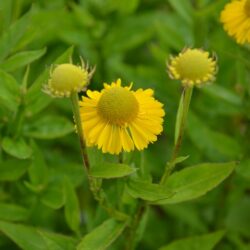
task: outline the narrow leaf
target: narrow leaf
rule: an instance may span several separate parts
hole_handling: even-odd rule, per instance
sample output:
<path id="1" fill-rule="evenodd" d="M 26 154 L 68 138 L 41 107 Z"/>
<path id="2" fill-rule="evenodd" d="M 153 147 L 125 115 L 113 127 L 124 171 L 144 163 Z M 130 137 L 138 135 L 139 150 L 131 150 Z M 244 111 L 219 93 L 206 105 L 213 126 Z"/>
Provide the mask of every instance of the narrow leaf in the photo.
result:
<path id="1" fill-rule="evenodd" d="M 49 116 L 42 116 L 39 120 L 39 118 L 34 121 L 35 122 L 30 122 L 25 128 L 24 134 L 30 137 L 38 139 L 52 139 L 65 136 L 66 135 L 74 131 L 74 127 L 73 123 L 66 118 L 65 117 L 48 115 Z"/>
<path id="2" fill-rule="evenodd" d="M 42 86 L 48 81 L 49 77 L 49 68 L 46 68 L 42 74 L 37 78 L 28 90 L 25 101 L 26 101 L 27 105 L 26 112 L 29 116 L 31 116 L 39 112 L 43 109 L 48 106 L 52 99 L 51 97 L 42 92 Z M 73 47 L 71 47 L 68 49 L 53 62 L 54 65 L 64 63 L 69 61 L 73 52 Z"/>
<path id="3" fill-rule="evenodd" d="M 0 220 L 13 221 L 23 221 L 27 219 L 29 214 L 27 209 L 23 207 L 16 205 L 17 204 L 0 203 Z"/>
<path id="4" fill-rule="evenodd" d="M 145 181 L 140 180 L 136 179 L 138 180 L 133 180 L 129 181 L 126 187 L 127 187 L 127 190 L 130 195 L 135 198 L 139 198 L 144 200 L 153 202 L 157 201 L 164 200 L 173 196 L 173 191 L 172 193 L 171 189 L 165 187 L 158 184 L 155 184 Z"/>
<path id="5" fill-rule="evenodd" d="M 241 145 L 234 139 L 230 136 L 226 134 L 212 130 L 200 119 L 193 113 L 189 111 L 188 120 L 188 133 L 193 143 L 205 154 L 212 159 L 216 159 L 218 161 L 225 160 L 231 160 L 237 158 L 242 152 Z"/>
<path id="6" fill-rule="evenodd" d="M 243 177 L 249 180 L 250 180 L 250 159 L 248 158 L 249 159 L 245 159 L 240 162 L 239 166 L 236 170 L 237 173 Z"/>
<path id="7" fill-rule="evenodd" d="M 173 162 L 174 164 L 178 164 L 183 162 L 184 161 L 188 158 L 189 158 L 189 154 L 188 156 L 181 156 L 176 158 Z"/>
<path id="8" fill-rule="evenodd" d="M 0 231 L 3 233 L 14 242 L 22 249 L 25 250 L 35 250 L 33 249 L 39 250 L 43 250 L 47 248 L 46 244 L 43 239 L 40 235 L 35 228 L 28 227 L 23 225 L 15 224 L 2 221 L 0 221 Z"/>
<path id="9" fill-rule="evenodd" d="M 90 173 L 91 176 L 98 178 L 107 178 L 105 179 L 113 178 L 117 178 L 126 176 L 131 174 L 135 172 L 136 170 L 136 169 L 128 165 L 124 164 L 119 164 L 104 162 L 97 164 L 92 167 Z"/>
<path id="10" fill-rule="evenodd" d="M 45 191 L 42 195 L 41 200 L 45 205 L 53 209 L 58 209 L 62 207 L 64 205 L 65 201 L 65 195 L 63 189 L 63 183 L 57 181 L 57 182 L 49 184 L 49 185 Z"/>
<path id="11" fill-rule="evenodd" d="M 0 181 L 15 181 L 22 177 L 30 166 L 31 162 L 30 160 L 7 160 L 9 161 L 2 162 L 0 165 Z"/>
<path id="12" fill-rule="evenodd" d="M 0 222 L 0 231 L 3 233 L 14 242 L 23 250 L 41 250 L 54 249 L 49 247 L 52 246 L 51 242 L 53 241 L 53 246 L 57 245 L 57 250 L 75 250 L 75 244 L 76 244 L 75 240 L 69 237 L 63 235 L 52 233 L 47 232 L 33 227 L 1 221 Z"/>
<path id="13" fill-rule="evenodd" d="M 183 106 L 184 96 L 184 92 L 183 92 L 180 99 L 177 113 L 176 117 L 175 130 L 175 145 L 177 142 L 177 140 L 179 136 L 180 132 L 181 123 L 183 116 Z"/>
<path id="14" fill-rule="evenodd" d="M 4 137 L 2 143 L 2 147 L 5 152 L 17 158 L 22 159 L 26 159 L 31 157 L 32 153 L 32 148 L 27 144 L 23 138 L 15 139 L 8 137 Z"/>
<path id="15" fill-rule="evenodd" d="M 0 105 L 1 105 L 9 111 L 16 112 L 18 106 L 20 102 L 20 91 L 19 86 L 15 79 L 9 74 L 1 70 L 0 71 Z"/>
<path id="16" fill-rule="evenodd" d="M 47 247 L 46 249 L 53 250 L 75 250 L 76 248 L 76 240 L 70 237 L 63 235 L 39 230 L 39 233 L 43 238 L 46 243 Z"/>
<path id="17" fill-rule="evenodd" d="M 77 196 L 73 187 L 70 180 L 66 177 L 65 178 L 64 184 L 65 200 L 65 208 L 64 210 L 65 216 L 67 223 L 71 230 L 72 230 L 77 233 L 79 232 L 80 218 L 80 210 L 78 201 Z"/>
<path id="18" fill-rule="evenodd" d="M 28 26 L 29 20 L 29 14 L 27 14 L 25 15 L 10 26 L 0 39 L 0 61 L 6 57 L 14 48 L 24 34 Z"/>
<path id="19" fill-rule="evenodd" d="M 94 250 L 92 249 L 99 250 L 104 250 L 106 249 L 117 239 L 124 229 L 126 225 L 126 222 L 119 222 L 114 219 L 109 219 L 104 222 L 99 226 L 85 236 L 77 247 L 77 250 Z"/>
<path id="20" fill-rule="evenodd" d="M 166 246 L 160 248 L 159 250 L 202 250 L 210 250 L 214 249 L 215 245 L 221 240 L 224 234 L 224 232 L 222 231 L 218 231 L 213 233 L 207 234 L 203 234 L 205 235 L 191 237 L 178 240 L 175 241 Z"/>
<path id="21" fill-rule="evenodd" d="M 46 48 L 43 48 L 43 49 L 31 51 L 24 51 L 17 53 L 9 58 L 3 62 L 0 66 L 3 70 L 5 70 L 9 72 L 15 70 L 24 66 L 38 59 L 44 55 L 46 51 Z"/>
<path id="22" fill-rule="evenodd" d="M 188 2 L 190 1 L 182 0 L 177 0 L 179 1 L 172 0 L 168 0 L 168 1 L 175 10 L 187 23 L 192 24 L 192 5 Z"/>
<path id="23" fill-rule="evenodd" d="M 32 185 L 36 187 L 40 190 L 44 189 L 47 184 L 48 178 L 48 168 L 45 161 L 44 157 L 38 146 L 33 142 L 32 144 L 33 148 L 33 156 L 32 163 L 29 169 L 29 174 L 30 180 Z"/>
<path id="24" fill-rule="evenodd" d="M 208 86 L 205 88 L 200 89 L 207 94 L 213 96 L 217 97 L 232 104 L 239 106 L 242 104 L 242 100 L 241 100 L 240 96 L 239 96 L 235 93 L 227 89 L 222 86 L 216 84 L 212 84 Z"/>
<path id="25" fill-rule="evenodd" d="M 214 188 L 230 175 L 236 166 L 236 162 L 229 162 L 227 163 L 205 163 L 183 169 L 183 170 L 176 172 L 169 177 L 165 186 L 174 192 L 174 195 L 168 199 L 158 201 L 157 204 L 167 204 L 178 203 L 189 200 L 197 198 L 205 194 Z"/>

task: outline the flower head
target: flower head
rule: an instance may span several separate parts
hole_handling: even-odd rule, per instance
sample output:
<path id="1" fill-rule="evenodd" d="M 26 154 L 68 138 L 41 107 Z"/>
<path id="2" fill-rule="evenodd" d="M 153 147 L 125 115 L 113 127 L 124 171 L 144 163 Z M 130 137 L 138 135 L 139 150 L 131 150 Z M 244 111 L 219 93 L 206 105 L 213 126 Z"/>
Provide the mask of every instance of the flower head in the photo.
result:
<path id="1" fill-rule="evenodd" d="M 220 17 L 220 21 L 224 24 L 224 28 L 228 33 L 230 36 L 234 37 L 239 44 L 249 43 L 250 41 L 250 0 L 236 0 L 227 4 L 221 13 Z"/>
<path id="2" fill-rule="evenodd" d="M 122 87 L 120 78 L 116 81 L 109 85 L 104 83 L 104 88 L 101 92 L 87 90 L 87 97 L 83 97 L 80 103 L 80 109 L 83 129 L 87 145 L 95 145 L 105 153 L 118 154 L 123 150 L 128 152 L 136 149 L 141 150 L 147 147 L 149 143 L 157 140 L 157 135 L 161 133 L 163 129 L 162 124 L 165 113 L 163 109 L 163 104 L 154 99 L 152 89 L 132 91 L 131 89 L 131 85 L 127 87 Z"/>
<path id="3" fill-rule="evenodd" d="M 189 86 L 198 85 L 198 86 L 206 82 L 212 81 L 216 72 L 216 63 L 215 58 L 209 57 L 209 53 L 199 49 L 191 49 L 189 48 L 184 50 L 177 56 L 171 58 L 168 67 L 169 74 L 171 78 L 181 80 L 184 86 Z"/>
<path id="4" fill-rule="evenodd" d="M 90 72 L 88 71 L 88 67 L 89 66 L 85 67 L 83 62 L 82 61 L 82 66 L 77 66 L 70 63 L 57 65 L 55 68 L 51 67 L 50 76 L 50 78 L 47 84 L 43 87 L 44 92 L 54 97 L 68 97 L 73 91 L 78 92 L 82 90 L 88 83 L 91 77 L 94 72 L 94 69 Z"/>

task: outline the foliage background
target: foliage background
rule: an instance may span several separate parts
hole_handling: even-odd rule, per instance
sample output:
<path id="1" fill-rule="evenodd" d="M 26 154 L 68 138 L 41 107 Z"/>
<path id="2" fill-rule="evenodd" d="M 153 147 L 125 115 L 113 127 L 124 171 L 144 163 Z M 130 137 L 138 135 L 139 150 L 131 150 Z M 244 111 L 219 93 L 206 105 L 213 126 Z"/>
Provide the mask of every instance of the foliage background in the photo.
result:
<path id="1" fill-rule="evenodd" d="M 53 99 L 41 92 L 41 88 L 48 78 L 50 65 L 67 61 L 74 48 L 74 61 L 79 63 L 79 54 L 92 65 L 98 66 L 90 87 L 99 90 L 104 82 L 109 82 L 121 77 L 124 83 L 134 82 L 134 88 L 154 88 L 157 99 L 164 103 L 166 112 L 164 132 L 157 142 L 144 151 L 144 161 L 147 171 L 152 174 L 155 180 L 159 180 L 165 164 L 171 153 L 173 142 L 175 116 L 181 91 L 180 83 L 169 79 L 166 73 L 166 61 L 171 54 L 176 54 L 185 47 L 200 47 L 217 54 L 219 67 L 216 83 L 194 91 L 186 134 L 181 154 L 190 156 L 179 168 L 201 162 L 219 162 L 235 160 L 241 161 L 234 174 L 215 190 L 196 200 L 175 205 L 165 205 L 150 208 L 147 218 L 147 226 L 137 249 L 156 249 L 180 238 L 199 235 L 225 229 L 225 235 L 215 249 L 250 249 L 250 214 L 249 181 L 250 177 L 249 110 L 250 104 L 249 47 L 237 45 L 234 40 L 227 36 L 219 22 L 219 13 L 227 1 L 192 0 L 132 0 L 128 1 L 102 0 L 56 0 L 50 1 L 12 0 L 6 1 L 0 0 L 0 141 L 1 145 L 0 158 L 0 237 L 0 249 L 74 249 L 76 236 L 84 235 L 105 219 L 105 213 L 95 202 L 90 194 L 82 166 L 78 142 L 74 129 L 70 101 L 66 99 Z M 119 249 L 124 240 L 121 236 L 110 249 Z M 108 182 L 107 186 L 113 193 L 113 199 L 119 199 L 119 194 L 114 193 Z M 50 232 L 72 236 L 72 238 L 63 238 Z M 78 223 L 79 208 L 81 212 L 80 231 Z M 51 248 L 43 248 L 42 238 Z M 93 152 L 92 161 L 97 160 L 97 152 Z M 16 226 L 16 222 L 30 227 Z M 133 153 L 139 160 L 141 154 Z M 114 159 L 107 155 L 108 160 Z"/>

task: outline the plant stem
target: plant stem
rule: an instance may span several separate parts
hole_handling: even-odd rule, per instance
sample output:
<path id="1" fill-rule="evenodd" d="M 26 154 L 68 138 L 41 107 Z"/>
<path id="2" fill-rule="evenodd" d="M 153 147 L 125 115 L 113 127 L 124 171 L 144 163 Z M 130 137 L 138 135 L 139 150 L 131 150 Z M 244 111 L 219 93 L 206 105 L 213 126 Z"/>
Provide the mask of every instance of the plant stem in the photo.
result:
<path id="1" fill-rule="evenodd" d="M 180 102 L 178 110 L 178 112 L 182 112 L 181 113 L 177 115 L 180 115 L 180 126 L 175 128 L 175 129 L 179 129 L 177 138 L 176 139 L 173 151 L 170 162 L 166 165 L 165 171 L 161 179 L 160 184 L 165 184 L 167 180 L 168 177 L 171 173 L 175 167 L 176 163 L 176 158 L 177 158 L 181 147 L 184 134 L 184 132 L 187 120 L 188 113 L 192 95 L 193 89 L 193 87 L 185 87 L 182 92 L 183 102 Z"/>
<path id="2" fill-rule="evenodd" d="M 77 92 L 73 92 L 71 95 L 71 100 L 74 117 L 78 135 L 80 143 L 81 153 L 82 153 L 83 165 L 87 175 L 90 187 L 90 189 L 96 201 L 98 201 L 101 206 L 105 209 L 108 214 L 120 220 L 123 220 L 127 219 L 127 215 L 124 214 L 116 210 L 111 206 L 107 200 L 104 192 L 98 184 L 97 180 L 93 177 L 90 174 L 90 164 L 87 151 L 86 143 L 84 138 L 84 134 L 81 121 L 79 105 L 79 100 Z"/>
<path id="3" fill-rule="evenodd" d="M 73 112 L 77 130 L 78 136 L 79 138 L 81 151 L 83 160 L 83 164 L 86 172 L 89 178 L 90 163 L 89 162 L 87 151 L 86 143 L 84 137 L 83 129 L 82 127 L 80 113 L 79 104 L 78 102 L 79 100 L 77 92 L 73 92 L 71 95 L 71 99 Z"/>
<path id="4" fill-rule="evenodd" d="M 123 152 L 121 152 L 118 156 L 118 163 L 122 164 L 123 162 Z"/>
<path id="5" fill-rule="evenodd" d="M 136 212 L 130 226 L 130 230 L 128 233 L 128 237 L 127 244 L 125 249 L 127 250 L 131 250 L 135 249 L 137 241 L 137 230 L 141 221 L 142 218 L 144 214 L 147 209 L 147 204 L 141 202 L 143 201 L 139 201 L 139 204 Z"/>

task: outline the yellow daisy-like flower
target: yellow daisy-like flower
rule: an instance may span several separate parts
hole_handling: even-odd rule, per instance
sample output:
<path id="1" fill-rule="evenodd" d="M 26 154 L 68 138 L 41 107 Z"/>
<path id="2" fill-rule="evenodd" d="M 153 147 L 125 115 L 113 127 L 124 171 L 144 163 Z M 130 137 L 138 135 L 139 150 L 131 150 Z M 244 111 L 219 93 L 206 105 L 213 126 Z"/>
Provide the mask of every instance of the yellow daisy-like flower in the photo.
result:
<path id="1" fill-rule="evenodd" d="M 77 66 L 70 63 L 57 65 L 55 68 L 51 67 L 50 74 L 50 78 L 48 82 L 48 84 L 43 87 L 43 91 L 53 97 L 69 97 L 72 92 L 78 92 L 82 90 L 88 84 L 90 79 L 94 72 L 94 69 L 89 72 L 88 69 L 88 65 L 86 68 L 82 60 L 82 66 Z"/>
<path id="2" fill-rule="evenodd" d="M 170 62 L 168 64 L 168 71 L 171 78 L 180 80 L 184 86 L 192 86 L 194 85 L 199 86 L 204 83 L 214 80 L 214 78 L 216 71 L 216 61 L 214 57 L 209 57 L 209 53 L 204 51 L 200 49 L 191 49 L 189 48 L 182 51 L 178 56 L 170 58 Z"/>
<path id="3" fill-rule="evenodd" d="M 235 0 L 230 3 L 227 4 L 221 13 L 220 19 L 224 26 L 224 29 L 227 31 L 230 36 L 235 37 L 237 42 L 240 44 L 249 43 L 250 41 L 250 0 Z"/>
<path id="4" fill-rule="evenodd" d="M 118 154 L 123 150 L 129 152 L 135 149 L 141 150 L 147 147 L 149 143 L 153 142 L 157 140 L 157 135 L 161 133 L 163 129 L 162 124 L 165 113 L 163 109 L 163 104 L 154 99 L 152 89 L 132 91 L 131 86 L 127 87 L 122 87 L 120 79 L 110 85 L 104 83 L 104 88 L 101 92 L 87 90 L 87 97 L 83 97 L 81 102 L 79 102 L 83 129 L 86 141 L 88 146 L 92 146 L 95 145 L 105 153 Z"/>

